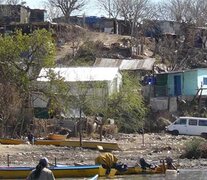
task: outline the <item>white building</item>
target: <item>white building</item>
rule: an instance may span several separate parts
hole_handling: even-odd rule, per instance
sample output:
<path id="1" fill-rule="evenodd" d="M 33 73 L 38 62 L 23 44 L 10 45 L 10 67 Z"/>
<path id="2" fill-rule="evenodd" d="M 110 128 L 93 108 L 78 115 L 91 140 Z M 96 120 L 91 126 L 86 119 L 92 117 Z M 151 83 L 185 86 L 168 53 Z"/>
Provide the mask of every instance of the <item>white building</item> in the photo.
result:
<path id="1" fill-rule="evenodd" d="M 106 97 L 114 93 L 118 92 L 122 83 L 122 76 L 119 72 L 119 69 L 116 67 L 68 67 L 66 68 L 43 68 L 41 71 L 37 80 L 38 84 L 45 85 L 49 80 L 47 76 L 47 73 L 52 70 L 53 72 L 59 76 L 64 78 L 64 81 L 68 83 L 70 89 L 69 89 L 71 96 L 80 96 L 82 92 L 83 93 L 86 93 L 87 89 L 87 97 L 88 96 L 98 97 L 97 96 L 101 97 L 102 101 L 106 99 Z M 48 103 L 48 99 L 37 93 L 33 95 L 33 106 L 36 107 L 42 107 L 42 108 L 46 107 Z M 90 86 L 84 86 L 85 90 L 81 89 L 80 88 L 80 83 L 83 84 L 87 84 Z M 104 86 L 95 86 L 96 83 L 100 83 Z"/>

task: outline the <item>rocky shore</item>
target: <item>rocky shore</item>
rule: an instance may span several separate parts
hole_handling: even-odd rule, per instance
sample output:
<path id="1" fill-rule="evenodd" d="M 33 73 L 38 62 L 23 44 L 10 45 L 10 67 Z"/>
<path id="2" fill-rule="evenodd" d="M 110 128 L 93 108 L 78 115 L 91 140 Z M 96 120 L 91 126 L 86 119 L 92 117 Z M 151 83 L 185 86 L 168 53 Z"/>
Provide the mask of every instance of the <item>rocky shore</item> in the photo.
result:
<path id="1" fill-rule="evenodd" d="M 137 163 L 140 157 L 144 157 L 148 162 L 158 164 L 161 159 L 165 159 L 166 156 L 171 156 L 176 164 L 179 165 L 179 168 L 198 168 L 207 166 L 207 159 L 195 159 L 191 160 L 187 159 L 181 159 L 179 158 L 182 153 L 185 143 L 194 137 L 188 136 L 173 136 L 166 134 L 145 134 L 144 136 L 139 134 L 119 134 L 115 137 L 108 139 L 102 139 L 105 141 L 117 142 L 122 151 L 112 151 L 119 159 L 121 162 L 126 163 L 132 165 Z M 55 158 L 58 164 L 65 164 L 72 165 L 76 163 L 94 164 L 94 159 L 98 156 L 100 152 L 98 150 L 94 150 L 78 148 L 65 147 L 49 146 L 41 146 L 26 144 L 22 145 L 0 145 L 0 165 L 4 166 L 8 164 L 8 154 L 9 156 L 9 162 L 10 166 L 35 166 L 37 163 L 40 157 L 44 156 L 48 158 L 51 164 L 55 164 Z"/>

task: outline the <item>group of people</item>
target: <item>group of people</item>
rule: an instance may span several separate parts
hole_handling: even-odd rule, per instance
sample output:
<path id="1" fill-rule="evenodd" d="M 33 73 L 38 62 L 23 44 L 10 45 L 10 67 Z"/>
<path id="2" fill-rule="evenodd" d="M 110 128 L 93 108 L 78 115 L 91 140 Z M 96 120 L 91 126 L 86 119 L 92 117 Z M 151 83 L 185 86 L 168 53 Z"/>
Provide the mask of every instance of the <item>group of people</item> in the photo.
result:
<path id="1" fill-rule="evenodd" d="M 112 167 L 120 172 L 123 172 L 127 170 L 127 165 L 119 162 L 117 157 L 111 153 L 107 152 L 104 153 L 102 153 L 96 158 L 95 159 L 95 164 L 99 164 L 102 165 L 103 168 L 106 169 L 106 175 L 109 175 L 111 171 Z M 52 171 L 47 168 L 49 163 L 48 159 L 44 157 L 40 159 L 38 164 L 34 170 L 32 170 L 26 180 L 55 180 L 55 178 L 52 172 Z M 144 158 L 140 158 L 139 163 L 140 167 L 145 170 L 145 169 L 149 168 L 153 168 L 153 165 L 146 162 Z M 164 160 L 166 161 L 167 169 L 176 169 L 176 168 L 173 164 L 173 159 L 169 157 L 168 157 Z"/>

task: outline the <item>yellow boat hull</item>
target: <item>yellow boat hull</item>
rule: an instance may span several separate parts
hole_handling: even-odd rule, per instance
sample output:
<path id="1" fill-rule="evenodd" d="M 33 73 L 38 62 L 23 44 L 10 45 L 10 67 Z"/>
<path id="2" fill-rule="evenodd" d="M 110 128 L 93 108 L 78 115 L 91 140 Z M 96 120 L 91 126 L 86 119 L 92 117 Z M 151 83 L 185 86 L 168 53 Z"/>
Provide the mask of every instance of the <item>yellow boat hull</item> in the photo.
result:
<path id="1" fill-rule="evenodd" d="M 66 141 L 58 140 L 35 140 L 34 144 L 37 145 L 52 145 L 61 146 L 76 147 L 80 147 L 80 141 L 78 140 L 64 140 Z M 120 150 L 120 149 L 117 143 L 112 143 L 97 141 L 82 141 L 82 147 L 84 148 L 97 149 L 98 146 L 102 146 L 104 150 Z"/>
<path id="2" fill-rule="evenodd" d="M 102 146 L 104 150 L 120 150 L 120 149 L 117 143 L 113 142 L 115 143 L 106 142 L 98 141 L 82 141 L 82 147 L 84 148 L 97 149 L 97 146 Z M 80 141 L 78 140 L 70 140 L 66 141 L 62 141 L 60 145 L 61 146 L 77 147 L 80 147 Z"/>
<path id="3" fill-rule="evenodd" d="M 63 141 L 61 140 L 35 140 L 34 143 L 36 145 L 51 145 L 60 146 Z"/>
<path id="4" fill-rule="evenodd" d="M 90 165 L 86 166 L 64 166 L 50 167 L 50 171 L 51 169 L 53 173 L 55 177 L 56 178 L 62 178 L 81 177 L 91 177 L 97 174 L 103 174 L 104 170 L 101 166 L 97 166 Z M 34 168 L 26 167 L 6 167 L 4 168 L 0 167 L 0 179 L 25 179 L 29 174 L 32 170 Z"/>
<path id="5" fill-rule="evenodd" d="M 1 138 L 0 141 L 1 144 L 8 144 L 15 145 L 24 144 L 27 142 L 21 139 L 7 139 Z"/>
<path id="6" fill-rule="evenodd" d="M 59 165 L 61 166 L 56 166 L 50 167 L 53 173 L 56 178 L 62 178 L 81 177 L 91 177 L 97 174 L 100 176 L 106 176 L 106 169 L 102 168 L 101 166 L 95 165 L 71 166 Z M 25 179 L 31 171 L 34 168 L 28 167 L 0 167 L 0 179 Z M 121 175 L 140 174 L 160 174 L 165 173 L 166 167 L 162 167 L 162 165 L 161 165 L 154 169 L 149 169 L 143 170 L 142 168 L 138 167 L 129 167 L 127 171 L 123 172 L 115 171 L 115 175 Z"/>

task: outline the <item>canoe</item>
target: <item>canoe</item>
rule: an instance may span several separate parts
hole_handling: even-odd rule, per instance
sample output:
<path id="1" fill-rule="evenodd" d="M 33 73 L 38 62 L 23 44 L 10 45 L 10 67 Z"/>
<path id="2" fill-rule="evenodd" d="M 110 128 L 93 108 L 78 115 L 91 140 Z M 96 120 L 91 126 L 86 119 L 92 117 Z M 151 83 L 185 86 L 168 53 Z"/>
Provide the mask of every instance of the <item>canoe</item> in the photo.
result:
<path id="1" fill-rule="evenodd" d="M 60 165 L 56 166 L 52 166 L 48 168 L 54 173 L 55 178 L 62 178 L 81 177 L 91 177 L 97 174 L 103 174 L 103 172 L 100 172 L 105 170 L 100 166 L 98 165 L 87 165 L 75 166 Z M 35 169 L 32 167 L 0 167 L 0 179 L 25 179 L 31 171 L 31 170 Z"/>
<path id="2" fill-rule="evenodd" d="M 6 144 L 9 145 L 7 144 L 15 145 L 24 144 L 27 142 L 25 140 L 19 139 L 14 139 L 0 138 L 0 143 L 2 144 Z"/>
<path id="3" fill-rule="evenodd" d="M 61 146 L 76 147 L 80 147 L 80 141 L 78 140 L 46 140 L 36 139 L 34 143 L 36 145 L 52 145 Z M 102 146 L 104 150 L 120 150 L 120 149 L 117 143 L 113 142 L 109 142 L 95 141 L 87 141 L 83 140 L 82 143 L 82 147 L 84 148 L 97 149 L 98 146 Z"/>
<path id="4" fill-rule="evenodd" d="M 66 135 L 56 134 L 50 133 L 49 135 L 48 133 L 47 139 L 50 140 L 65 140 L 67 138 L 68 134 Z"/>
<path id="5" fill-rule="evenodd" d="M 90 180 L 98 180 L 99 175 L 97 173 L 95 176 L 89 179 Z"/>
<path id="6" fill-rule="evenodd" d="M 36 139 L 34 142 L 35 145 L 51 145 L 60 146 L 63 141 L 61 140 L 46 140 Z"/>
<path id="7" fill-rule="evenodd" d="M 56 166 L 52 166 L 48 168 L 53 172 L 53 173 L 56 178 L 65 178 L 84 177 L 92 177 L 96 175 L 101 176 L 105 176 L 106 174 L 106 170 L 101 167 L 100 165 L 82 165 L 74 166 L 62 165 L 58 165 Z M 35 167 L 0 167 L 0 179 L 25 179 L 33 168 Z M 128 167 L 128 170 L 124 172 L 115 171 L 115 175 L 121 175 L 140 174 L 164 174 L 167 168 L 162 165 L 161 165 L 154 169 L 147 169 L 145 170 L 140 167 L 137 166 L 133 167 Z"/>
<path id="8" fill-rule="evenodd" d="M 111 170 L 115 170 L 114 172 L 116 173 L 113 175 L 133 175 L 138 174 L 136 175 L 141 174 L 165 174 L 165 173 L 167 169 L 166 165 L 162 164 L 160 164 L 160 165 L 154 168 L 150 168 L 144 169 L 139 166 L 129 166 L 127 170 L 128 171 L 121 172 L 114 169 Z M 106 172 L 106 170 L 104 169 L 99 173 L 102 173 L 98 175 L 101 176 L 105 176 Z"/>
<path id="9" fill-rule="evenodd" d="M 115 142 L 110 142 L 94 141 L 87 141 L 83 140 L 82 143 L 82 147 L 84 148 L 97 149 L 98 146 L 102 146 L 104 150 L 120 150 L 120 149 L 117 143 Z M 80 147 L 80 141 L 78 140 L 70 140 L 66 141 L 62 141 L 60 145 L 61 146 L 76 147 Z"/>
<path id="10" fill-rule="evenodd" d="M 161 164 L 162 165 L 156 166 L 158 167 L 152 168 L 142 169 L 141 167 L 137 166 L 129 166 L 127 170 L 128 171 L 122 172 L 117 171 L 116 174 L 117 175 L 123 175 L 138 174 L 164 174 L 166 171 L 166 166 Z"/>

